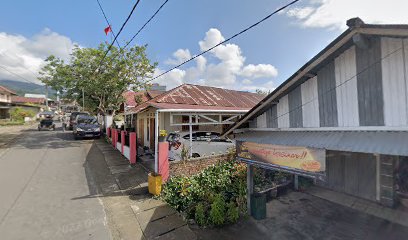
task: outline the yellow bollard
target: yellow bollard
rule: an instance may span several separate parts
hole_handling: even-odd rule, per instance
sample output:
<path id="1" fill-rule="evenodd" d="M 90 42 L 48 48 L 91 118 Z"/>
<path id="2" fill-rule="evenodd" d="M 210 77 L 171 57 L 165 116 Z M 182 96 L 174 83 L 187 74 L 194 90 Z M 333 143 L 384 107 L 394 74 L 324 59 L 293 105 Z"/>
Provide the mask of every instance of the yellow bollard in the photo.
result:
<path id="1" fill-rule="evenodd" d="M 148 189 L 149 193 L 155 195 L 155 196 L 160 195 L 161 191 L 162 181 L 162 177 L 160 174 L 150 173 L 148 175 Z"/>

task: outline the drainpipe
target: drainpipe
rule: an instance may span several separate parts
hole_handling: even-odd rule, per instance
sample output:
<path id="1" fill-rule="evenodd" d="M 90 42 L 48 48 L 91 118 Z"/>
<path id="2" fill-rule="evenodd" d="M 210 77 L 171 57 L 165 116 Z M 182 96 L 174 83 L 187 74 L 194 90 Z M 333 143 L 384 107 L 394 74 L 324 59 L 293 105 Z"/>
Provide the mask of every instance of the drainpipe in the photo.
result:
<path id="1" fill-rule="evenodd" d="M 154 153 L 155 153 L 154 157 L 155 161 L 155 173 L 158 173 L 158 141 L 159 121 L 159 110 L 157 109 L 155 113 L 155 137 L 155 148 Z"/>

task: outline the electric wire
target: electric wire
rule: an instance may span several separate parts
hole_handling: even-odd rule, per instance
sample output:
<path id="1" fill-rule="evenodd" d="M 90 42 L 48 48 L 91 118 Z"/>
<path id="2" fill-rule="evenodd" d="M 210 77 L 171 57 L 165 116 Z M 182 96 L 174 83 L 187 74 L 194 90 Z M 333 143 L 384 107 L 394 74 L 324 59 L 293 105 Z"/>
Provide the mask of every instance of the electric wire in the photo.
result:
<path id="1" fill-rule="evenodd" d="M 96 71 L 101 67 L 103 62 L 110 50 L 111 50 L 112 46 L 119 36 L 129 20 L 133 13 L 140 1 L 141 0 L 137 0 L 128 16 L 122 25 L 118 33 L 115 37 L 111 44 L 109 45 L 107 50 L 105 51 L 104 55 L 101 60 L 98 66 L 95 70 Z"/>
<path id="2" fill-rule="evenodd" d="M 277 9 L 270 14 L 253 24 L 237 33 L 226 39 L 204 51 L 179 64 L 151 79 L 151 81 L 152 81 L 176 69 L 191 61 L 200 56 L 231 40 L 240 35 L 255 27 L 256 26 L 265 21 L 274 15 L 280 12 L 299 1 L 301 0 L 294 0 L 283 6 Z"/>

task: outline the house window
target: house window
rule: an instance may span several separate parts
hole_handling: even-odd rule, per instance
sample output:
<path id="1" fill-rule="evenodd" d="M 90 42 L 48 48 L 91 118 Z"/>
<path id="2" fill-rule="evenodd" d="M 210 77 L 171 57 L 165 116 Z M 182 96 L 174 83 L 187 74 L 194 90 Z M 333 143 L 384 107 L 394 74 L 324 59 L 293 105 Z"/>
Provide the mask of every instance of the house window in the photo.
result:
<path id="1" fill-rule="evenodd" d="M 182 123 L 189 123 L 189 116 L 182 116 Z M 187 125 L 183 125 L 182 127 L 182 131 L 189 131 L 189 126 Z M 199 126 L 197 125 L 193 125 L 192 127 L 192 131 L 197 131 L 199 130 Z M 195 122 L 195 117 L 192 117 L 192 122 Z"/>

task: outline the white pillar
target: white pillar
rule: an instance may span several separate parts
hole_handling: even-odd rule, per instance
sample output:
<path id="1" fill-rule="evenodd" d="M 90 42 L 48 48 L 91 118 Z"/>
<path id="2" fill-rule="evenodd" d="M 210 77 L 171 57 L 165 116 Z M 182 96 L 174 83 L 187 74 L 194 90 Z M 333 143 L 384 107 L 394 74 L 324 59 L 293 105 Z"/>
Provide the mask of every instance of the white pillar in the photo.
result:
<path id="1" fill-rule="evenodd" d="M 193 151 L 192 143 L 193 139 L 192 141 L 192 116 L 190 113 L 189 118 L 189 130 L 190 138 L 190 142 L 189 155 L 191 159 L 192 156 L 192 149 Z"/>
<path id="2" fill-rule="evenodd" d="M 155 173 L 158 173 L 158 141 L 159 119 L 159 112 L 160 111 L 156 110 L 155 115 L 155 147 L 154 151 L 155 167 Z"/>

